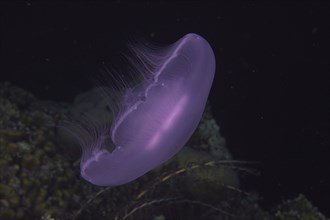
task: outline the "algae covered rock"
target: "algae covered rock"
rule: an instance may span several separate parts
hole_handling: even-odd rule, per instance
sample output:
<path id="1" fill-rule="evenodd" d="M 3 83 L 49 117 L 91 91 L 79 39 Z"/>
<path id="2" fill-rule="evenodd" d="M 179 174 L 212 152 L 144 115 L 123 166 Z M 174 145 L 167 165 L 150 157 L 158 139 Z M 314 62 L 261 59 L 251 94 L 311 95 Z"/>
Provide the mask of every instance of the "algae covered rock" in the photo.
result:
<path id="1" fill-rule="evenodd" d="M 0 88 L 0 176 L 1 181 L 0 188 L 0 197 L 1 201 L 0 212 L 1 219 L 28 219 L 39 218 L 45 213 L 49 213 L 54 216 L 62 216 L 66 213 L 70 199 L 76 189 L 69 184 L 75 181 L 75 175 L 68 160 L 63 156 L 57 152 L 57 148 L 54 141 L 55 116 L 32 107 L 38 101 L 33 95 L 19 88 L 12 86 L 8 83 L 1 83 Z"/>
<path id="2" fill-rule="evenodd" d="M 226 145 L 225 139 L 221 136 L 218 125 L 212 116 L 210 106 L 208 105 L 199 126 L 184 148 L 170 160 L 133 182 L 117 187 L 95 187 L 81 178 L 79 173 L 79 162 L 80 150 L 77 146 L 75 138 L 58 126 L 60 120 L 83 114 L 98 115 L 100 120 L 106 120 L 110 122 L 112 117 L 108 109 L 108 105 L 100 98 L 95 99 L 95 91 L 79 95 L 74 104 L 39 100 L 30 93 L 7 83 L 0 83 L 0 219 L 144 219 L 204 219 L 217 220 L 221 219 L 282 220 L 292 220 L 301 219 L 322 220 L 326 219 L 304 196 L 300 196 L 295 199 L 287 201 L 275 208 L 273 212 L 262 209 L 258 204 L 262 201 L 255 194 L 243 192 L 240 188 L 239 176 L 234 166 L 229 162 L 232 158 Z M 75 157 L 69 156 L 70 152 L 74 152 Z"/>
<path id="3" fill-rule="evenodd" d="M 276 220 L 326 220 L 327 218 L 321 213 L 318 210 L 304 195 L 301 194 L 295 198 L 294 199 L 285 201 L 276 208 L 276 210 L 275 214 Z"/>

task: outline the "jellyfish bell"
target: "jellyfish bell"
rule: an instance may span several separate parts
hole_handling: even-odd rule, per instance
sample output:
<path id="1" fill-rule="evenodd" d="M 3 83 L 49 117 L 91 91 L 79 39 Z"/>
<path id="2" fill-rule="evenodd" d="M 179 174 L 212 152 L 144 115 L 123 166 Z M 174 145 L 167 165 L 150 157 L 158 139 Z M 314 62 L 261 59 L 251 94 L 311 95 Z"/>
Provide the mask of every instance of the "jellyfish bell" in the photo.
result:
<path id="1" fill-rule="evenodd" d="M 202 116 L 213 80 L 215 71 L 215 59 L 213 51 L 207 41 L 199 35 L 191 33 L 184 36 L 176 42 L 165 49 L 163 48 L 158 51 L 154 49 L 148 49 L 140 45 L 130 45 L 135 57 L 129 57 L 130 62 L 133 62 L 134 70 L 142 76 L 141 82 L 133 86 L 126 84 L 122 96 L 118 96 L 116 109 L 111 124 L 106 123 L 102 125 L 93 123 L 91 119 L 85 120 L 83 128 L 82 138 L 75 131 L 77 139 L 81 138 L 82 156 L 80 165 L 82 177 L 93 184 L 101 186 L 114 186 L 124 184 L 134 180 L 171 158 L 181 149 L 191 136 L 197 127 Z M 113 108 L 113 100 L 108 89 L 104 89 L 103 96 L 109 104 L 109 108 Z"/>

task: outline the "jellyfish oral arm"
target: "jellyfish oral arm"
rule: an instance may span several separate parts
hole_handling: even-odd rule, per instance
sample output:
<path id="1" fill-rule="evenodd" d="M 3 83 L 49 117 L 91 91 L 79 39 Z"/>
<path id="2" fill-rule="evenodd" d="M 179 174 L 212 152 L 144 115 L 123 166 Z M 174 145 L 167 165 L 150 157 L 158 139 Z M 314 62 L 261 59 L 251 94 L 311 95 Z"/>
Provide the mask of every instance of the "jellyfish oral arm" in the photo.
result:
<path id="1" fill-rule="evenodd" d="M 182 96 L 178 103 L 174 107 L 169 113 L 167 117 L 164 121 L 163 124 L 161 124 L 158 130 L 150 140 L 150 141 L 145 147 L 146 150 L 151 150 L 157 147 L 158 146 L 163 146 L 158 142 L 163 142 L 164 136 L 166 137 L 167 136 L 163 134 L 173 129 L 173 126 L 176 126 L 176 122 L 180 115 L 184 113 L 185 105 L 187 100 L 186 96 Z"/>

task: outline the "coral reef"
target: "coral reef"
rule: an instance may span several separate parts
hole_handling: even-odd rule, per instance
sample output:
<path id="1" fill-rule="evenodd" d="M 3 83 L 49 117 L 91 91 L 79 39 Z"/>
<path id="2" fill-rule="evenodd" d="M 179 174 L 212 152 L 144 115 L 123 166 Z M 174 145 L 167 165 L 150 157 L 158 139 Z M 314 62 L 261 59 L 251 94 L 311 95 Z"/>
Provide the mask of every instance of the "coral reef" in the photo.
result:
<path id="1" fill-rule="evenodd" d="M 70 117 L 84 113 L 99 115 L 101 120 L 107 117 L 111 118 L 102 99 L 95 98 L 95 91 L 80 95 L 73 105 L 48 101 L 40 101 L 28 92 L 7 83 L 0 83 L 0 215 L 0 219 L 128 219 L 153 219 L 157 220 L 176 219 L 253 219 L 286 220 L 305 219 L 326 220 L 324 216 L 318 212 L 304 196 L 300 195 L 296 199 L 285 201 L 273 211 L 265 211 L 259 206 L 260 200 L 256 194 L 243 192 L 239 189 L 240 185 L 237 171 L 240 166 L 247 171 L 247 165 L 238 161 L 233 161 L 225 145 L 225 139 L 220 135 L 218 126 L 212 116 L 209 104 L 198 128 L 184 149 L 169 161 L 133 182 L 113 188 L 109 187 L 96 187 L 83 180 L 79 175 L 78 159 L 79 149 L 74 146 L 75 140 L 57 126 L 59 119 Z"/>

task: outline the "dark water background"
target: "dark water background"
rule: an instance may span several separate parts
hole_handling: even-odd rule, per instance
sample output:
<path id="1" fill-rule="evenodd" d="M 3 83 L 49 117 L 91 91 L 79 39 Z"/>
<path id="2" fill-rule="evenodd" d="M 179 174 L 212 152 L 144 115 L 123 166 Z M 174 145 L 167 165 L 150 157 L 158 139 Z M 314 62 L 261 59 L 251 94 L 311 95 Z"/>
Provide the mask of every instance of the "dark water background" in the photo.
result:
<path id="1" fill-rule="evenodd" d="M 104 64 L 120 67 L 122 60 L 118 55 L 124 48 L 127 40 L 141 37 L 160 43 L 172 43 L 187 33 L 194 32 L 206 38 L 214 49 L 217 60 L 217 68 L 215 81 L 210 96 L 211 103 L 215 117 L 221 128 L 222 135 L 227 139 L 228 147 L 235 159 L 262 162 L 257 167 L 261 173 L 261 177 L 250 177 L 243 181 L 243 189 L 256 189 L 263 197 L 263 206 L 270 207 L 286 199 L 291 199 L 302 193 L 326 215 L 330 216 L 330 178 L 329 97 L 329 50 L 329 4 L 325 2 L 301 3 L 262 4 L 248 3 L 216 4 L 189 3 L 113 3 L 109 4 L 93 3 L 0 3 L 0 82 L 8 81 L 31 92 L 40 99 L 59 101 L 72 101 L 75 95 L 92 87 L 91 79 L 96 78 Z"/>

